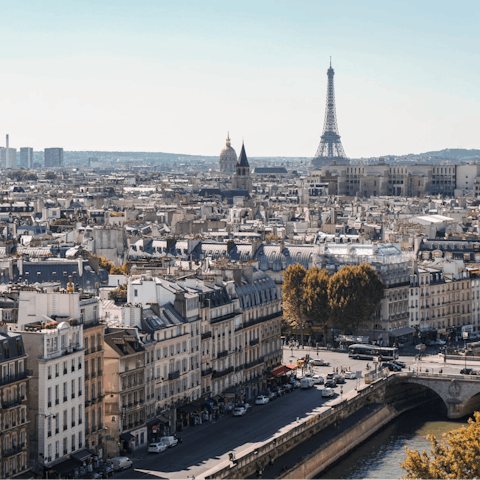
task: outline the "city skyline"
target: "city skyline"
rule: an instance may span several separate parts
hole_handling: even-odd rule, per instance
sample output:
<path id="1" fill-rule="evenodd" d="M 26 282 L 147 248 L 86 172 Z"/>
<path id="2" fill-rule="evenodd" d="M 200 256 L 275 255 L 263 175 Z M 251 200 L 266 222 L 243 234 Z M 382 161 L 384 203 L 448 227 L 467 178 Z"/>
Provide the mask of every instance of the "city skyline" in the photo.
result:
<path id="1" fill-rule="evenodd" d="M 201 7 L 188 1 L 180 5 L 159 5 L 154 2 L 98 4 L 88 1 L 81 4 L 46 2 L 41 6 L 29 1 L 2 7 L 4 23 L 0 37 L 9 48 L 0 52 L 4 96 L 1 102 L 0 143 L 9 132 L 12 148 L 33 147 L 36 152 L 54 144 L 67 150 L 146 151 L 218 156 L 228 130 L 234 147 L 239 150 L 243 137 L 251 156 L 313 157 L 322 132 L 329 57 L 335 70 L 337 117 L 344 147 L 350 158 L 408 154 L 447 148 L 478 148 L 475 125 L 479 123 L 478 64 L 479 35 L 473 23 L 479 8 L 475 2 L 462 2 L 462 7 L 450 12 L 447 2 L 399 2 L 393 5 L 369 1 L 367 6 L 348 2 L 335 6 L 313 2 L 248 2 L 239 7 L 211 1 Z"/>

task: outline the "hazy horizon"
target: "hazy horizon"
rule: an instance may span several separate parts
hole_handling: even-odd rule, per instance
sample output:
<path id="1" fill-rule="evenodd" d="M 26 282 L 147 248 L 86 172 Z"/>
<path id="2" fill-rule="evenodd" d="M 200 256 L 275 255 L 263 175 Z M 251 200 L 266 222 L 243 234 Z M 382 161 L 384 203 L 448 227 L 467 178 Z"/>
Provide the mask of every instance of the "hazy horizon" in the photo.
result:
<path id="1" fill-rule="evenodd" d="M 350 0 L 335 4 L 315 1 L 246 1 L 238 4 L 216 1 L 199 2 L 109 1 L 58 2 L 50 0 L 40 3 L 29 0 L 2 5 L 1 51 L 3 96 L 0 102 L 0 145 L 4 145 L 6 132 L 10 135 L 10 147 L 31 146 L 36 151 L 57 145 L 67 151 L 144 151 L 209 156 L 218 156 L 229 130 L 233 147 L 239 152 L 243 138 L 250 157 L 313 157 L 322 134 L 329 60 L 332 55 L 339 131 L 348 158 L 414 154 L 451 148 L 474 149 L 480 117 L 478 79 L 480 74 L 478 16 L 480 5 L 472 0 L 453 5 L 444 1 L 357 2 Z"/>

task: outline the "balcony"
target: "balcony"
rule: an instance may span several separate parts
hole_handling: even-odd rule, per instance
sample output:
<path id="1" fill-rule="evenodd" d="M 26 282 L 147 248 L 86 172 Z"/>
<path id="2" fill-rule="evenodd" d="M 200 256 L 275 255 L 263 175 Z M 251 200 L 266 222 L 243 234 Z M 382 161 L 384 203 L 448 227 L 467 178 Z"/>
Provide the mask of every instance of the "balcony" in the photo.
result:
<path id="1" fill-rule="evenodd" d="M 176 379 L 180 377 L 180 372 L 178 369 L 177 371 L 169 373 L 168 376 L 168 380 L 171 380 Z"/>
<path id="2" fill-rule="evenodd" d="M 263 364 L 264 362 L 264 357 L 263 357 L 258 358 L 258 359 L 251 362 L 245 364 L 245 369 L 249 369 L 254 367 L 260 364 Z"/>
<path id="3" fill-rule="evenodd" d="M 221 371 L 215 371 L 212 376 L 212 378 L 220 378 L 225 376 L 235 371 L 233 366 L 230 367 L 228 367 L 228 368 Z"/>
<path id="4" fill-rule="evenodd" d="M 23 451 L 23 447 L 20 445 L 16 446 L 15 446 L 10 449 L 6 450 L 3 450 L 3 457 L 5 458 L 13 456 L 18 454 L 22 452 Z"/>
<path id="5" fill-rule="evenodd" d="M 68 398 L 69 397 L 65 396 L 63 398 L 63 402 L 67 402 Z"/>
<path id="6" fill-rule="evenodd" d="M 87 381 L 90 379 L 90 375 L 87 373 L 86 372 L 84 377 L 86 382 Z"/>
<path id="7" fill-rule="evenodd" d="M 217 358 L 222 358 L 228 356 L 228 350 L 223 350 L 225 351 L 222 351 L 217 354 Z"/>
<path id="8" fill-rule="evenodd" d="M 32 375 L 32 373 L 26 373 L 30 371 L 26 371 L 15 375 L 8 375 L 2 376 L 4 377 L 0 379 L 0 386 L 2 386 L 10 384 L 19 381 L 24 380 L 28 378 L 29 374 Z"/>
<path id="9" fill-rule="evenodd" d="M 213 370 L 212 368 L 209 368 L 205 370 L 202 370 L 201 376 L 203 377 L 212 374 Z"/>
<path id="10" fill-rule="evenodd" d="M 212 332 L 210 331 L 208 332 L 202 333 L 201 336 L 201 340 L 205 340 L 205 339 L 213 337 L 212 336 Z"/>
<path id="11" fill-rule="evenodd" d="M 210 324 L 212 324 L 224 321 L 235 317 L 236 316 L 242 314 L 238 312 L 231 312 L 231 313 L 210 319 Z"/>
<path id="12" fill-rule="evenodd" d="M 96 378 L 97 374 L 97 372 L 93 371 L 91 374 L 91 378 L 94 379 L 92 378 Z"/>
<path id="13" fill-rule="evenodd" d="M 251 346 L 255 346 L 259 344 L 259 338 L 255 338 L 257 339 L 253 339 L 249 341 L 249 345 Z"/>

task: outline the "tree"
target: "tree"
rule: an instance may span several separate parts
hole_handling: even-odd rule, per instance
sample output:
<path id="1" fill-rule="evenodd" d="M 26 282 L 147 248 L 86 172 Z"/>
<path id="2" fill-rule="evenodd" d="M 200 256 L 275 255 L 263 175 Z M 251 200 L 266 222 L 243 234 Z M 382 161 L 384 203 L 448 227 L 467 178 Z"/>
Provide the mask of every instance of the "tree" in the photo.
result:
<path id="1" fill-rule="evenodd" d="M 292 327 L 300 328 L 301 332 L 301 342 L 303 346 L 304 335 L 304 331 L 307 325 L 307 320 L 305 316 L 303 307 L 304 301 L 304 280 L 306 273 L 305 268 L 299 264 L 291 265 L 284 271 L 283 276 L 284 281 L 283 286 L 283 304 L 284 316 Z"/>
<path id="2" fill-rule="evenodd" d="M 480 412 L 474 412 L 474 419 L 470 418 L 467 425 L 443 434 L 440 440 L 433 434 L 426 436 L 431 443 L 431 451 L 419 453 L 417 449 L 411 450 L 405 447 L 407 457 L 401 465 L 406 474 L 403 479 L 465 479 L 480 478 Z"/>
<path id="3" fill-rule="evenodd" d="M 329 273 L 325 269 L 321 269 L 314 267 L 307 271 L 304 278 L 303 307 L 304 312 L 307 322 L 321 327 L 324 332 L 324 342 L 327 338 L 326 332 L 330 320 L 330 306 L 328 294 L 328 290 L 330 279 Z"/>
<path id="4" fill-rule="evenodd" d="M 355 331 L 364 323 L 369 321 L 371 317 L 376 311 L 383 296 L 383 285 L 376 272 L 369 264 L 363 264 L 358 266 L 344 266 L 331 277 L 329 285 L 329 301 L 331 312 L 332 323 L 338 328 L 344 332 L 348 330 Z"/>
<path id="5" fill-rule="evenodd" d="M 47 180 L 53 180 L 57 178 L 57 176 L 54 172 L 50 171 L 46 171 L 44 177 Z"/>

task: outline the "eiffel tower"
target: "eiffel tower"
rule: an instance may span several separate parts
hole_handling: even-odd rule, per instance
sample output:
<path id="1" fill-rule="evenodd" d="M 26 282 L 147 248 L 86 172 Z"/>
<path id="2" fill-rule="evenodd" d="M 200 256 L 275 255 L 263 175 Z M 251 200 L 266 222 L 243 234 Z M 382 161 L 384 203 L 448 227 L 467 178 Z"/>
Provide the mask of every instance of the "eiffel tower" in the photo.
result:
<path id="1" fill-rule="evenodd" d="M 334 71 L 332 67 L 330 58 L 330 66 L 327 72 L 328 79 L 326 108 L 324 126 L 321 140 L 314 157 L 312 160 L 312 168 L 318 168 L 324 165 L 329 165 L 334 163 L 339 164 L 348 164 L 349 162 L 342 145 L 337 125 L 336 114 L 334 88 Z"/>

